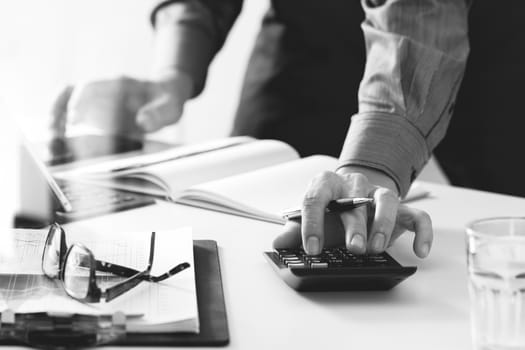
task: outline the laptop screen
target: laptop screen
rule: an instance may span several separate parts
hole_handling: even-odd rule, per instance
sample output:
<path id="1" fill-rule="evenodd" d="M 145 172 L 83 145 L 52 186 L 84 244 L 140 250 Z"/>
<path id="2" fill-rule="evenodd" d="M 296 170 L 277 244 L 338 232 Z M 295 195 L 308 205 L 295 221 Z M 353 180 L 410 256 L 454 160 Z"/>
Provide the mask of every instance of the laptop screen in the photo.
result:
<path id="1" fill-rule="evenodd" d="M 17 214 L 17 221 L 48 223 L 52 221 L 56 210 L 67 212 L 72 210 L 71 204 L 58 185 L 43 162 L 37 155 L 31 144 L 25 140 L 21 140 L 19 157 L 20 161 L 19 198 L 19 208 Z"/>

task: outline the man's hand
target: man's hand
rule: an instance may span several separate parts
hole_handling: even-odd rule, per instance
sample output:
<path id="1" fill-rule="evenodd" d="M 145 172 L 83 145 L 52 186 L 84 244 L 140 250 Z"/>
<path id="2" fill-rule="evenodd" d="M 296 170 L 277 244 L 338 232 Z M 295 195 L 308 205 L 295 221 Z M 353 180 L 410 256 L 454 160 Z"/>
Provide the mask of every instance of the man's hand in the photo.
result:
<path id="1" fill-rule="evenodd" d="M 407 230 L 415 233 L 413 250 L 417 256 L 423 258 L 429 253 L 433 238 L 432 225 L 429 215 L 425 212 L 400 204 L 395 184 L 388 176 L 380 172 L 366 168 L 352 167 L 345 167 L 336 172 L 325 172 L 316 177 L 311 183 L 304 198 L 301 221 L 290 220 L 286 225 L 283 233 L 274 240 L 274 247 L 281 248 L 298 247 L 302 244 L 307 253 L 313 255 L 319 254 L 323 247 L 345 246 L 350 251 L 357 254 L 382 252 Z M 361 207 L 342 213 L 325 213 L 326 206 L 332 200 L 348 197 L 374 197 L 374 208 Z"/>
<path id="2" fill-rule="evenodd" d="M 56 136 L 62 136 L 65 132 L 67 123 L 85 123 L 107 133 L 131 136 L 140 136 L 145 132 L 150 132 L 158 130 L 163 127 L 177 122 L 181 117 L 184 104 L 191 96 L 193 89 L 193 81 L 186 73 L 180 72 L 170 73 L 155 81 L 147 81 L 124 77 L 114 79 L 91 82 L 74 87 L 68 87 L 58 96 L 53 109 L 53 117 L 52 128 Z"/>

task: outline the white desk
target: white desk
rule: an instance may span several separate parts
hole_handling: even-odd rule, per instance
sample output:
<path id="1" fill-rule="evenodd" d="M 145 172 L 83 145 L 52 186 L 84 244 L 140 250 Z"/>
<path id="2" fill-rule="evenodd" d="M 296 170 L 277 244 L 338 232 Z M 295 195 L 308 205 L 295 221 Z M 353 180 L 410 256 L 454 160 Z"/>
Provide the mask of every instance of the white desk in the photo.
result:
<path id="1" fill-rule="evenodd" d="M 404 236 L 390 251 L 401 263 L 418 265 L 418 272 L 389 292 L 308 293 L 300 294 L 291 289 L 280 280 L 263 257 L 262 252 L 271 249 L 272 240 L 280 231 L 280 226 L 172 204 L 162 204 L 72 224 L 69 229 L 146 230 L 169 228 L 192 225 L 195 239 L 215 239 L 219 246 L 231 341 L 229 349 L 283 349 L 287 348 L 306 349 L 440 349 L 467 349 L 471 347 L 463 229 L 467 222 L 480 217 L 510 215 L 525 215 L 525 199 L 468 190 L 439 185 L 424 184 L 432 193 L 432 197 L 415 202 L 413 206 L 426 210 L 433 218 L 435 234 L 434 244 L 429 258 L 421 260 L 414 256 L 411 249 L 411 236 Z"/>

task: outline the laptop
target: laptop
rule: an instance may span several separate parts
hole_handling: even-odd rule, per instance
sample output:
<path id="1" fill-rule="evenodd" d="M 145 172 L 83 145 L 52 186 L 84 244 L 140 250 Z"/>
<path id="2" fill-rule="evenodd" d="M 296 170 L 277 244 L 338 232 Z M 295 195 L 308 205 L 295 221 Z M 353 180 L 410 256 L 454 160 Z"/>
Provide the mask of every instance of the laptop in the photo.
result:
<path id="1" fill-rule="evenodd" d="M 15 227 L 42 227 L 54 222 L 64 223 L 115 212 L 154 204 L 155 200 L 150 197 L 120 190 L 72 181 L 55 180 L 47 167 L 37 154 L 34 148 L 29 142 L 22 140 L 20 144 L 20 194 L 19 209 L 15 219 Z"/>

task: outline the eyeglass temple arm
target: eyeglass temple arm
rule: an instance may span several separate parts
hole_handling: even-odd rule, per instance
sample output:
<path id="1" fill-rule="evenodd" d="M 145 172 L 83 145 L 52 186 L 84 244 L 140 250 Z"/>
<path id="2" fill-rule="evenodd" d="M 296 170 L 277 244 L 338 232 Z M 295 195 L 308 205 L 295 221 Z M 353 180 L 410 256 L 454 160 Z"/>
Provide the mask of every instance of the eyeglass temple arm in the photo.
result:
<path id="1" fill-rule="evenodd" d="M 124 293 L 125 292 L 133 288 L 143 281 L 159 282 L 164 280 L 190 267 L 190 263 L 185 262 L 176 266 L 169 271 L 159 276 L 153 276 L 149 275 L 150 271 L 150 267 L 144 271 L 140 272 L 113 286 L 109 288 L 102 292 L 102 297 L 108 302 Z"/>
<path id="2" fill-rule="evenodd" d="M 154 255 L 155 237 L 155 232 L 152 232 L 150 244 L 150 253 L 148 267 L 144 271 L 136 273 L 118 284 L 109 288 L 102 292 L 102 295 L 105 299 L 108 302 L 136 286 L 142 281 L 145 280 L 153 282 L 158 282 L 166 279 L 190 267 L 190 263 L 186 262 L 179 264 L 165 273 L 159 276 L 151 276 L 150 273 L 152 267 Z M 123 269 L 120 271 L 136 271 L 136 270 L 113 264 L 109 264 L 108 268 L 118 268 Z M 102 261 L 100 261 L 101 267 L 105 267 Z M 97 268 L 99 264 L 99 261 L 97 261 Z M 116 270 L 107 270 L 111 272 Z"/>
<path id="3" fill-rule="evenodd" d="M 151 275 L 147 277 L 147 280 L 153 282 L 159 282 L 164 280 L 186 269 L 190 267 L 190 265 L 188 262 L 184 262 L 180 264 L 171 269 L 167 272 L 159 276 L 151 276 Z"/>
<path id="4" fill-rule="evenodd" d="M 122 277 L 130 277 L 140 272 L 140 271 L 131 268 L 116 264 L 100 260 L 96 260 L 96 271 L 108 272 Z M 150 251 L 148 265 L 147 269 L 151 269 L 152 263 L 153 265 L 154 252 L 155 232 L 152 232 L 150 243 Z"/>
<path id="5" fill-rule="evenodd" d="M 145 276 L 145 279 L 152 282 L 157 282 L 162 281 L 190 267 L 190 263 L 185 262 L 178 265 L 171 269 L 167 272 L 159 276 Z M 152 232 L 151 239 L 150 250 L 149 265 L 148 267 L 150 270 L 153 263 L 154 256 L 155 238 L 155 232 Z"/>
<path id="6" fill-rule="evenodd" d="M 136 273 L 125 280 L 109 288 L 102 292 L 102 296 L 105 298 L 106 302 L 108 302 L 117 297 L 136 286 L 141 282 L 149 279 L 149 274 L 151 270 L 153 262 L 154 255 L 155 237 L 155 232 L 152 232 L 150 242 L 150 250 L 148 266 L 144 271 Z M 115 270 L 119 270 L 122 272 L 133 270 L 119 265 L 110 264 L 108 267 L 119 267 Z M 101 267 L 103 267 L 105 262 L 100 262 Z M 110 269 L 108 272 L 112 272 Z M 99 265 L 97 261 L 97 266 Z"/>
<path id="7" fill-rule="evenodd" d="M 121 265 L 115 264 L 108 262 L 99 260 L 95 260 L 96 264 L 96 270 L 98 271 L 111 273 L 122 277 L 130 277 L 134 275 L 139 273 L 140 271 L 127 267 Z"/>
<path id="8" fill-rule="evenodd" d="M 146 278 L 149 274 L 149 270 L 145 270 L 135 275 L 130 277 L 123 281 L 113 286 L 108 288 L 102 292 L 102 297 L 108 302 L 128 291 L 136 286 Z"/>

